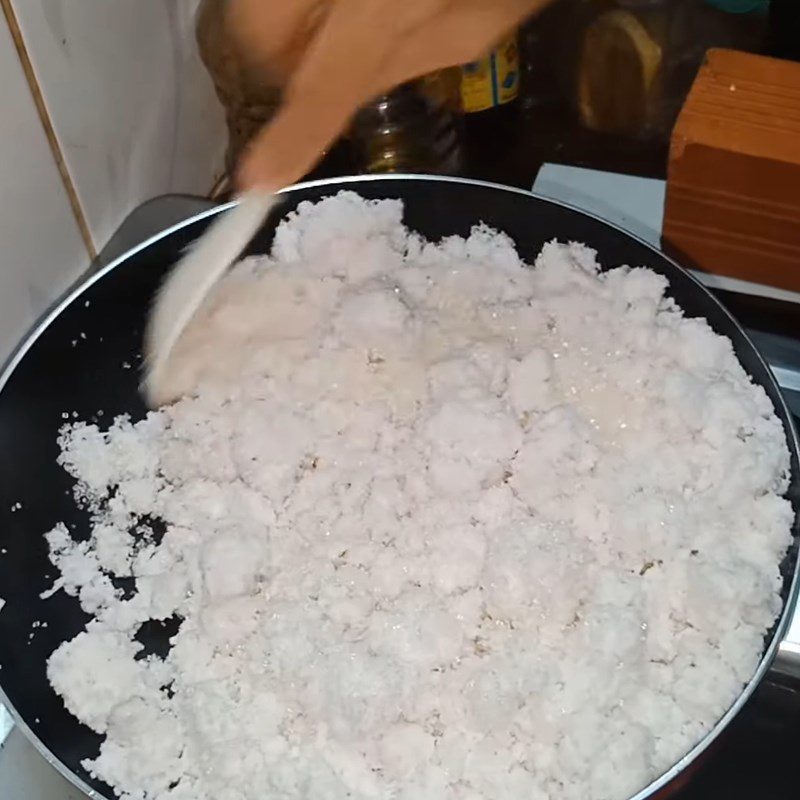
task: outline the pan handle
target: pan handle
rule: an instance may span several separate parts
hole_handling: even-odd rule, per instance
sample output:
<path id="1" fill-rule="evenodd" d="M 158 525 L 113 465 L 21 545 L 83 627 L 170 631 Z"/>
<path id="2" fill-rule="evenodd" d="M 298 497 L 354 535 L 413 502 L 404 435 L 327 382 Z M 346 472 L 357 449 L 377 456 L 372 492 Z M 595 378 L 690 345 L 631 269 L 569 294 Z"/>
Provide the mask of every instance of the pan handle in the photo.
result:
<path id="1" fill-rule="evenodd" d="M 787 637 L 780 645 L 774 661 L 771 668 L 771 672 L 782 677 L 800 681 L 800 641 L 794 641 Z M 792 628 L 797 629 L 800 625 L 800 616 L 796 613 Z"/>

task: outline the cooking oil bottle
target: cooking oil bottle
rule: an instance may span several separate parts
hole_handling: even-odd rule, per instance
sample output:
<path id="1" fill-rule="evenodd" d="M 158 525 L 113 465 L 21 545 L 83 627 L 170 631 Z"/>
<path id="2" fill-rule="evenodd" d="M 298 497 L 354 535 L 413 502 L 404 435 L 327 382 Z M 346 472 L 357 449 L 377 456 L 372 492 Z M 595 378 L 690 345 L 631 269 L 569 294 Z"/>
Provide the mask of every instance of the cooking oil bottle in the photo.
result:
<path id="1" fill-rule="evenodd" d="M 369 173 L 391 173 L 396 172 L 438 174 L 457 174 L 461 169 L 462 155 L 458 89 L 458 69 L 440 71 L 415 81 L 407 83 L 367 104 L 357 112 L 348 136 L 353 154 L 355 171 Z"/>
<path id="2" fill-rule="evenodd" d="M 461 101 L 464 114 L 467 138 L 475 134 L 482 136 L 490 132 L 501 137 L 512 132 L 518 120 L 519 112 L 520 73 L 519 38 L 518 29 L 510 33 L 486 56 L 463 66 L 461 72 Z"/>

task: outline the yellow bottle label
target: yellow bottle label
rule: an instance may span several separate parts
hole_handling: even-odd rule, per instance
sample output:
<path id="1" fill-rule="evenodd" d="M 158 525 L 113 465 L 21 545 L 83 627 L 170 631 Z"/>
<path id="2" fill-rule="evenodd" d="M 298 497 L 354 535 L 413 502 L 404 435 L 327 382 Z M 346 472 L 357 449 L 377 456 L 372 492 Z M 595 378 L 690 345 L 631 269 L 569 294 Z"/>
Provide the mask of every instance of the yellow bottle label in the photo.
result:
<path id="1" fill-rule="evenodd" d="M 461 91 L 463 109 L 467 113 L 481 112 L 511 102 L 518 97 L 520 75 L 517 37 L 516 33 L 495 49 L 489 56 L 466 65 L 462 68 Z"/>

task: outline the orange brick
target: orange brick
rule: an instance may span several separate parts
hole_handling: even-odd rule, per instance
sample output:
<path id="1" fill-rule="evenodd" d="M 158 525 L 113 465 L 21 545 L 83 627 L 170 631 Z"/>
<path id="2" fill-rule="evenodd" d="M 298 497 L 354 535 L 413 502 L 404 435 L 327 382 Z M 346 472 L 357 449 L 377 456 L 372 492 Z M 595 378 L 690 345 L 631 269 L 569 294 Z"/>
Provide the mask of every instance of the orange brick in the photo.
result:
<path id="1" fill-rule="evenodd" d="M 688 263 L 706 271 L 800 291 L 800 64 L 728 50 L 711 50 L 700 71 L 672 134 L 664 225 L 664 246 Z"/>

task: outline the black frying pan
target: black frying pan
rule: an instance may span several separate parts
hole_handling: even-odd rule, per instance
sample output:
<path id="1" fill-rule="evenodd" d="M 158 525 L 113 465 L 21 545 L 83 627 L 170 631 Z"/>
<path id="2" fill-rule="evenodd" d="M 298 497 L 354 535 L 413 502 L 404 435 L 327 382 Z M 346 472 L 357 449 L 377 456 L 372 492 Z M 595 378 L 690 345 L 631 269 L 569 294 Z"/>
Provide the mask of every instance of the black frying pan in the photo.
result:
<path id="1" fill-rule="evenodd" d="M 43 534 L 59 521 L 65 521 L 77 536 L 88 535 L 87 518 L 74 507 L 70 479 L 57 464 L 57 434 L 66 413 L 107 422 L 123 412 L 138 420 L 146 412 L 138 391 L 141 342 L 146 313 L 156 288 L 184 247 L 202 233 L 216 210 L 181 225 L 122 258 L 74 292 L 27 338 L 0 380 L 0 595 L 7 603 L 0 613 L 0 682 L 9 708 L 40 750 L 76 785 L 113 799 L 113 791 L 87 774 L 80 762 L 97 754 L 101 738 L 77 722 L 50 688 L 46 678 L 46 660 L 59 643 L 76 635 L 88 620 L 76 601 L 60 592 L 44 602 L 38 595 L 51 586 L 54 575 Z M 689 316 L 704 316 L 715 331 L 729 337 L 744 368 L 768 393 L 788 433 L 793 477 L 789 495 L 796 511 L 800 508 L 800 469 L 796 434 L 775 380 L 742 329 L 713 296 L 683 270 L 648 245 L 607 224 L 578 211 L 516 190 L 476 182 L 418 177 L 394 176 L 386 178 L 323 182 L 298 186 L 286 192 L 286 201 L 251 244 L 248 253 L 264 253 L 269 249 L 276 219 L 304 200 L 316 200 L 347 187 L 369 198 L 401 198 L 406 204 L 406 224 L 433 240 L 449 234 L 465 235 L 479 220 L 504 231 L 514 239 L 522 257 L 531 262 L 548 239 L 579 240 L 598 250 L 602 262 L 609 267 L 624 264 L 647 266 L 669 278 L 671 294 Z M 798 530 L 796 525 L 794 545 L 783 564 L 785 612 L 765 641 L 764 656 L 756 676 L 722 721 L 689 755 L 636 798 L 645 798 L 670 783 L 704 751 L 737 713 L 767 671 L 790 618 L 795 599 L 793 583 L 797 562 Z M 150 652 L 164 649 L 172 631 L 153 625 L 139 634 Z"/>

